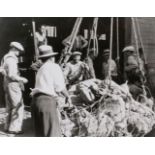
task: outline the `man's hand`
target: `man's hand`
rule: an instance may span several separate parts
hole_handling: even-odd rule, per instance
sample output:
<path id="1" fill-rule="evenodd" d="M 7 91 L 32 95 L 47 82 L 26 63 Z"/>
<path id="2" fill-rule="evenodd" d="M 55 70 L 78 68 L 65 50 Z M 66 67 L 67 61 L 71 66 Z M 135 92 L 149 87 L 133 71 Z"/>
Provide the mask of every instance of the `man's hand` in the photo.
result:
<path id="1" fill-rule="evenodd" d="M 21 76 L 20 81 L 25 84 L 29 82 L 28 81 L 26 78 L 22 77 Z"/>
<path id="2" fill-rule="evenodd" d="M 38 71 L 38 69 L 42 66 L 42 62 L 38 60 L 39 61 L 37 61 L 33 63 L 32 62 L 31 68 L 32 70 L 37 71 Z"/>

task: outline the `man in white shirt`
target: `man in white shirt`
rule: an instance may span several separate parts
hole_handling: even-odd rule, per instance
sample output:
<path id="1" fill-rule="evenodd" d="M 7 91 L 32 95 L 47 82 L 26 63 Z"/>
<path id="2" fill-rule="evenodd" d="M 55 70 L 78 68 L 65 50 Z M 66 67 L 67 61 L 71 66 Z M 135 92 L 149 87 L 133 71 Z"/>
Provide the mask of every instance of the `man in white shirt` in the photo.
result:
<path id="1" fill-rule="evenodd" d="M 66 90 L 65 81 L 63 75 L 63 74 L 59 65 L 55 63 L 55 57 L 54 57 L 57 53 L 53 52 L 53 50 L 51 46 L 45 45 L 43 45 L 39 47 L 40 56 L 38 58 L 42 60 L 43 64 L 37 73 L 36 78 L 35 88 L 32 91 L 31 95 L 33 96 L 32 105 L 32 115 L 34 119 L 35 133 L 37 137 L 56 137 L 61 136 L 59 121 L 57 112 L 56 103 L 58 95 L 59 94 L 60 94 L 64 95 L 69 103 L 70 103 L 70 99 L 68 94 Z"/>
<path id="2" fill-rule="evenodd" d="M 3 72 L 4 79 L 3 83 L 5 95 L 6 106 L 8 113 L 7 120 L 6 118 L 5 130 L 10 133 L 13 134 L 17 134 L 22 133 L 23 116 L 24 112 L 24 107 L 22 95 L 22 91 L 21 84 L 29 82 L 28 81 L 28 80 L 20 76 L 19 72 L 18 63 L 18 56 L 19 56 L 24 53 L 24 49 L 22 45 L 20 43 L 16 42 L 11 42 L 10 45 L 10 49 L 8 53 L 3 57 L 1 65 L 4 71 Z"/>

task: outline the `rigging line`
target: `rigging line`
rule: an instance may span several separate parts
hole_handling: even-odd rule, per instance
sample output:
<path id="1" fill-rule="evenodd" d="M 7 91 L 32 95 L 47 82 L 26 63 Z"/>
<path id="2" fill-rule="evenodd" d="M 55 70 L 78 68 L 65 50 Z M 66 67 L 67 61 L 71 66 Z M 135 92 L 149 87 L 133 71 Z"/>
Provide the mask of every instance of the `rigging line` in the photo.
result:
<path id="1" fill-rule="evenodd" d="M 91 43 L 92 38 L 93 40 L 93 44 L 95 50 L 96 48 L 96 52 L 95 56 L 99 55 L 98 54 L 98 46 L 97 33 L 98 19 L 98 17 L 95 17 L 93 21 L 93 23 L 91 31 L 90 38 L 88 44 L 87 56 L 88 58 Z"/>
<path id="2" fill-rule="evenodd" d="M 77 20 L 77 24 L 75 26 L 75 32 L 74 30 L 72 34 L 73 36 L 71 40 L 71 44 L 69 48 L 68 53 L 70 53 L 72 49 L 74 42 L 79 30 L 81 23 L 83 18 L 82 17 L 78 17 Z"/>
<path id="3" fill-rule="evenodd" d="M 145 51 L 144 44 L 142 39 L 142 35 L 140 34 L 142 34 L 140 30 L 141 30 L 140 27 L 139 23 L 136 17 L 135 18 L 135 22 L 137 26 L 137 30 L 139 37 L 139 39 L 141 46 L 144 58 L 144 63 L 146 66 L 144 67 L 147 67 L 147 61 Z M 147 89 L 151 97 L 152 97 L 151 91 L 150 91 L 148 87 L 144 86 L 145 88 L 143 89 Z M 145 79 L 146 81 L 146 77 L 144 77 Z M 148 71 L 147 69 L 146 72 Z M 145 90 L 145 92 L 146 92 L 146 91 Z"/>
<path id="4" fill-rule="evenodd" d="M 140 30 L 140 26 L 138 21 L 136 17 L 135 18 L 135 22 L 137 26 L 137 31 L 139 36 L 139 40 L 141 45 L 144 58 L 145 64 L 147 64 L 146 55 L 144 51 L 145 51 L 144 44 L 142 38 L 141 31 Z"/>
<path id="5" fill-rule="evenodd" d="M 132 17 L 131 16 L 133 28 L 135 41 L 136 45 L 137 58 L 138 64 L 139 69 L 142 75 L 143 75 L 142 72 L 140 65 L 140 59 L 139 50 L 138 39 L 136 27 L 134 18 Z M 146 93 L 144 83 L 144 81 L 141 76 L 142 87 L 143 91 L 143 93 L 146 97 Z"/>
<path id="6" fill-rule="evenodd" d="M 70 57 L 71 51 L 73 47 L 73 45 L 75 41 L 77 35 L 79 31 L 79 29 L 83 19 L 83 17 L 78 17 L 75 22 L 73 29 L 70 35 L 69 45 L 67 46 L 66 47 L 66 51 L 64 54 L 63 52 L 60 58 L 59 63 L 60 64 L 66 64 L 68 61 Z"/>

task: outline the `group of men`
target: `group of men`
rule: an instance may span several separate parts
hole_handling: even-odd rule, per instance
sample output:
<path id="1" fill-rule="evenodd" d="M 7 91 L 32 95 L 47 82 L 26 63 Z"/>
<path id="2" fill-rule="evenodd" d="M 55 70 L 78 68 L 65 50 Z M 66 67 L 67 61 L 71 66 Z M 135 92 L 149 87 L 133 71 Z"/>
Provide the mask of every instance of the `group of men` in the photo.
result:
<path id="1" fill-rule="evenodd" d="M 71 100 L 69 95 L 68 90 L 71 86 L 88 79 L 86 76 L 89 72 L 90 74 L 89 78 L 96 78 L 95 73 L 93 66 L 89 67 L 90 65 L 86 62 L 93 61 L 93 57 L 91 51 L 87 61 L 83 62 L 81 59 L 82 54 L 79 47 L 78 51 L 76 47 L 73 47 L 77 50 L 73 50 L 71 57 L 71 61 L 67 63 L 64 70 L 55 62 L 55 57 L 58 53 L 54 52 L 52 46 L 47 45 L 46 37 L 45 37 L 43 28 L 42 26 L 41 32 L 37 34 L 38 40 L 39 59 L 41 63 L 37 71 L 36 75 L 35 86 L 31 93 L 32 101 L 31 108 L 32 106 L 32 117 L 34 121 L 35 133 L 36 136 L 46 137 L 53 136 L 61 136 L 61 132 L 57 110 L 57 104 L 59 96 L 64 96 L 65 100 L 68 105 L 71 105 Z M 20 43 L 16 42 L 11 42 L 9 52 L 3 57 L 1 67 L 1 72 L 4 77 L 4 84 L 5 98 L 7 110 L 8 114 L 5 126 L 5 131 L 9 133 L 16 134 L 22 133 L 23 116 L 24 110 L 24 105 L 22 97 L 22 89 L 24 84 L 29 81 L 25 78 L 20 76 L 18 65 L 18 57 L 24 54 L 24 48 Z M 137 98 L 137 91 L 139 94 L 140 86 L 140 79 L 141 74 L 144 75 L 144 67 L 142 59 L 139 67 L 137 59 L 136 51 L 133 46 L 129 46 L 125 48 L 124 47 L 123 52 L 126 58 L 125 61 L 125 70 L 127 79 L 129 82 L 131 93 Z M 103 79 L 108 78 L 108 72 L 110 69 L 112 79 L 115 80 L 118 76 L 117 66 L 116 63 L 113 59 L 109 60 L 110 49 L 103 50 L 103 56 L 102 69 Z M 81 39 L 85 45 L 86 46 L 87 42 Z M 82 46 L 81 44 L 77 43 L 78 46 Z M 141 69 L 138 68 L 141 67 Z"/>

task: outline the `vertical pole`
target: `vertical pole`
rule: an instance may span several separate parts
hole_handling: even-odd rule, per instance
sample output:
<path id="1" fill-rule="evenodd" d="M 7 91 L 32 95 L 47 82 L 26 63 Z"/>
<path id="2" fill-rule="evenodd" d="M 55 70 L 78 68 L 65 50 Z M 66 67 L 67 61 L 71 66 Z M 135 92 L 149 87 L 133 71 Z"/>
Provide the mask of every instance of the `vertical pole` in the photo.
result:
<path id="1" fill-rule="evenodd" d="M 120 56 L 119 51 L 119 47 L 120 49 L 119 44 L 119 18 L 117 16 L 116 21 L 116 31 L 117 35 L 116 33 L 117 39 L 117 61 L 119 62 L 120 57 L 119 54 Z"/>
<path id="2" fill-rule="evenodd" d="M 35 54 L 35 60 L 38 60 L 39 53 L 37 45 L 36 34 L 35 21 L 32 21 L 32 25 L 33 33 L 34 42 Z"/>
<path id="3" fill-rule="evenodd" d="M 139 46 L 137 33 L 136 29 L 135 20 L 133 16 L 132 18 L 133 30 L 135 41 L 136 46 L 137 58 L 138 64 L 140 67 L 140 63 L 139 58 L 140 58 L 139 53 Z"/>
<path id="4" fill-rule="evenodd" d="M 109 64 L 108 67 L 109 65 L 108 70 L 108 77 L 111 81 L 111 62 L 112 58 L 113 44 L 113 17 L 111 17 L 110 30 L 110 50 L 108 64 Z"/>

